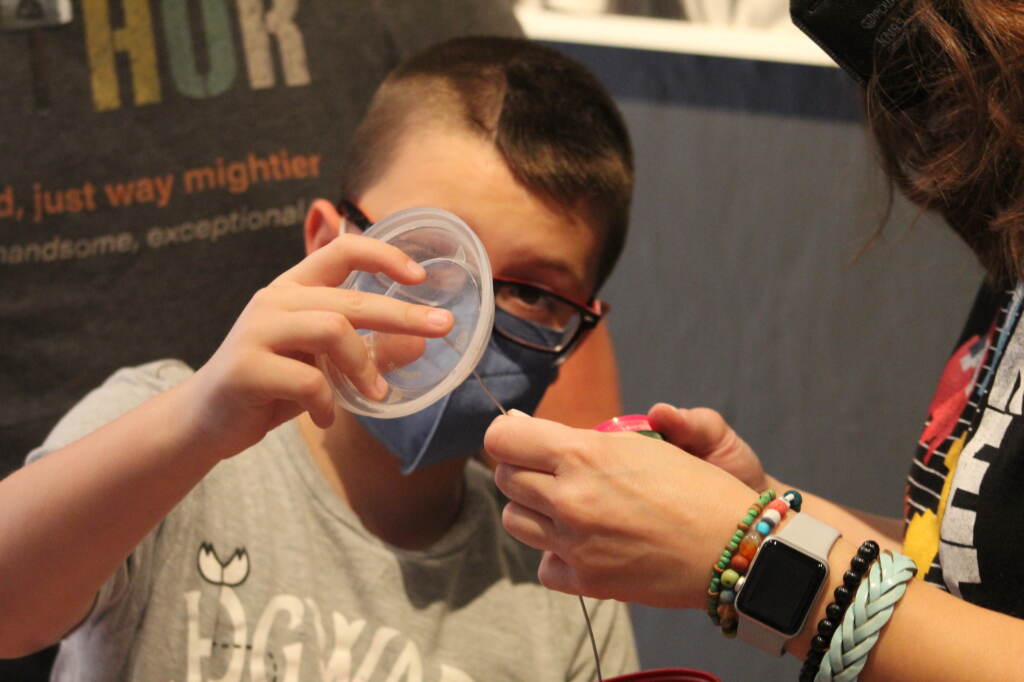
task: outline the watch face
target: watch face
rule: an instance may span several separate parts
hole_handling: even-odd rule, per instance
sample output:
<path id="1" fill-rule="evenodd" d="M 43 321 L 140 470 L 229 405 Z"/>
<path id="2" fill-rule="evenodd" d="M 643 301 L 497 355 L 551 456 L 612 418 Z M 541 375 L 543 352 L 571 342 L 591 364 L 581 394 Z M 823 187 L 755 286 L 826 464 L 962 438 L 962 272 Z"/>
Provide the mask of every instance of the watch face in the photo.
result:
<path id="1" fill-rule="evenodd" d="M 743 586 L 736 598 L 736 608 L 741 612 L 788 636 L 798 634 L 817 595 L 827 576 L 826 564 L 774 538 L 768 538 L 762 544 L 749 570 Z"/>

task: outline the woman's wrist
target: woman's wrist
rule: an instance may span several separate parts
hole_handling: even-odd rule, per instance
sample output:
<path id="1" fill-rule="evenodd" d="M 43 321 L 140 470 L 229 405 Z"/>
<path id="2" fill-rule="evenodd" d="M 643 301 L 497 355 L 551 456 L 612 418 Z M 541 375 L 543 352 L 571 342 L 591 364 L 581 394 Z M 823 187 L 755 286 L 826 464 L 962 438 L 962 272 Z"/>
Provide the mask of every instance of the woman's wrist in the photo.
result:
<path id="1" fill-rule="evenodd" d="M 857 552 L 857 545 L 850 539 L 840 537 L 833 545 L 828 557 L 829 569 L 825 584 L 821 590 L 817 599 L 810 609 L 803 627 L 799 633 L 788 641 L 785 648 L 787 652 L 796 656 L 802 660 L 806 657 L 811 647 L 811 641 L 818 633 L 818 623 L 826 617 L 826 609 L 832 601 L 836 588 L 844 585 L 843 576 Z"/>

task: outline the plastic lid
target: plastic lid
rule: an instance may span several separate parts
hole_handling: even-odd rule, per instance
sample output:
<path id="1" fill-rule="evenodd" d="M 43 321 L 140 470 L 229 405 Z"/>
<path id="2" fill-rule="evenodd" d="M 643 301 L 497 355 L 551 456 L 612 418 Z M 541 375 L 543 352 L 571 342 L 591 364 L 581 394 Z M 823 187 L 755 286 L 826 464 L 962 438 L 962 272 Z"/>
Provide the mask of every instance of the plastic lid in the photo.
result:
<path id="1" fill-rule="evenodd" d="M 478 363 L 489 341 L 494 319 L 493 281 L 490 265 L 485 249 L 474 232 L 454 214 L 438 208 L 420 207 L 396 212 L 376 223 L 363 234 L 397 246 L 422 266 L 428 275 L 424 282 L 414 286 L 403 285 L 380 273 L 354 272 L 342 283 L 341 288 L 380 294 L 405 301 L 447 309 L 454 315 L 454 327 L 446 337 L 430 339 L 365 330 L 358 330 L 390 388 L 382 401 L 368 399 L 323 355 L 316 360 L 327 378 L 337 401 L 350 412 L 381 418 L 401 417 L 423 409 L 440 399 L 464 381 Z"/>

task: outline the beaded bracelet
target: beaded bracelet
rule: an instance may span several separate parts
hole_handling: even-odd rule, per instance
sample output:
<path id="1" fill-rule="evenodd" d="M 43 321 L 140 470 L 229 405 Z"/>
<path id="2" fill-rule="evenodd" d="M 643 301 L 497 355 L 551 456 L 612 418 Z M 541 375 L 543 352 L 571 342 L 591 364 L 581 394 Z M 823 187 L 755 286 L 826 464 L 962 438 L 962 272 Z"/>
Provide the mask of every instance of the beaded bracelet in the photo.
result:
<path id="1" fill-rule="evenodd" d="M 867 582 L 863 583 L 833 636 L 826 656 L 822 660 L 815 677 L 815 682 L 855 682 L 866 663 L 868 655 L 880 636 L 880 631 L 888 622 L 896 605 L 906 591 L 907 584 L 917 572 L 916 564 L 909 557 L 886 550 L 879 555 L 878 560 L 871 564 Z"/>
<path id="2" fill-rule="evenodd" d="M 834 590 L 834 601 L 826 607 L 826 616 L 817 623 L 817 633 L 812 640 L 809 652 L 800 671 L 799 682 L 813 682 L 822 660 L 829 647 L 829 643 L 842 620 L 872 562 L 878 558 L 879 546 L 874 540 L 866 540 L 858 549 L 857 553 L 851 560 L 850 569 L 843 574 L 843 584 Z"/>
<path id="3" fill-rule="evenodd" d="M 712 569 L 708 591 L 707 612 L 713 623 L 721 627 L 724 635 L 731 638 L 736 635 L 738 621 L 734 606 L 735 592 L 761 542 L 781 520 L 790 508 L 799 511 L 802 499 L 797 491 L 789 490 L 778 500 L 773 490 L 765 490 L 758 498 L 738 524 L 735 532 Z M 760 519 L 754 524 L 760 514 Z"/>

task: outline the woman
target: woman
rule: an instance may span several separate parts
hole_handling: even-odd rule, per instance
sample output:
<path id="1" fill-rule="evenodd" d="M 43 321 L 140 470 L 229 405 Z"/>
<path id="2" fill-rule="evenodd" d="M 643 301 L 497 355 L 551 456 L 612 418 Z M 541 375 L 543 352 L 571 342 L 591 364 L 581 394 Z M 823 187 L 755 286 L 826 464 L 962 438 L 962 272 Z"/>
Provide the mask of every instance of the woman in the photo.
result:
<path id="1" fill-rule="evenodd" d="M 814 518 L 842 534 L 836 541 L 822 528 L 809 532 L 830 569 L 821 591 L 809 577 L 806 604 L 786 592 L 796 573 L 784 575 L 771 591 L 751 584 L 767 572 L 769 543 L 762 539 L 741 588 L 727 590 L 737 600 L 740 637 L 808 659 L 801 679 L 833 679 L 839 667 L 860 665 L 861 680 L 1008 680 L 1024 678 L 1019 662 L 1024 656 L 1024 564 L 1018 540 L 1024 537 L 1024 511 L 1017 502 L 1024 477 L 1024 328 L 1018 324 L 1024 296 L 1024 86 L 1024 6 L 1002 0 L 907 0 L 901 3 L 863 3 L 864 16 L 847 15 L 850 25 L 873 30 L 877 52 L 858 55 L 842 30 L 809 31 L 853 70 L 866 63 L 880 65 L 866 80 L 869 119 L 887 172 L 895 185 L 924 210 L 938 210 L 976 255 L 988 273 L 959 343 L 942 376 L 912 468 L 904 520 L 884 519 L 851 510 L 804 491 L 801 514 L 782 512 L 767 536 L 793 537 L 797 518 Z M 655 428 L 690 457 L 665 444 L 628 434 L 610 435 L 571 430 L 549 422 L 519 417 L 498 419 L 487 436 L 487 449 L 498 462 L 496 481 L 510 499 L 503 522 L 512 535 L 547 552 L 539 573 L 544 584 L 559 590 L 670 607 L 709 608 L 713 619 L 732 626 L 723 580 L 737 552 L 729 547 L 744 510 L 763 511 L 759 491 L 788 487 L 765 473 L 754 451 L 713 411 L 655 405 L 648 414 Z M 876 571 L 898 573 L 891 566 L 904 567 L 884 590 L 893 597 L 869 639 L 841 642 L 848 623 L 863 624 L 862 585 L 876 586 Z M 857 560 L 865 540 L 873 540 L 893 563 L 883 570 L 876 550 Z M 780 614 L 796 616 L 796 633 L 788 637 L 788 625 L 767 617 Z M 878 475 L 901 475 L 902 466 Z M 708 570 L 725 559 L 728 569 Z"/>

